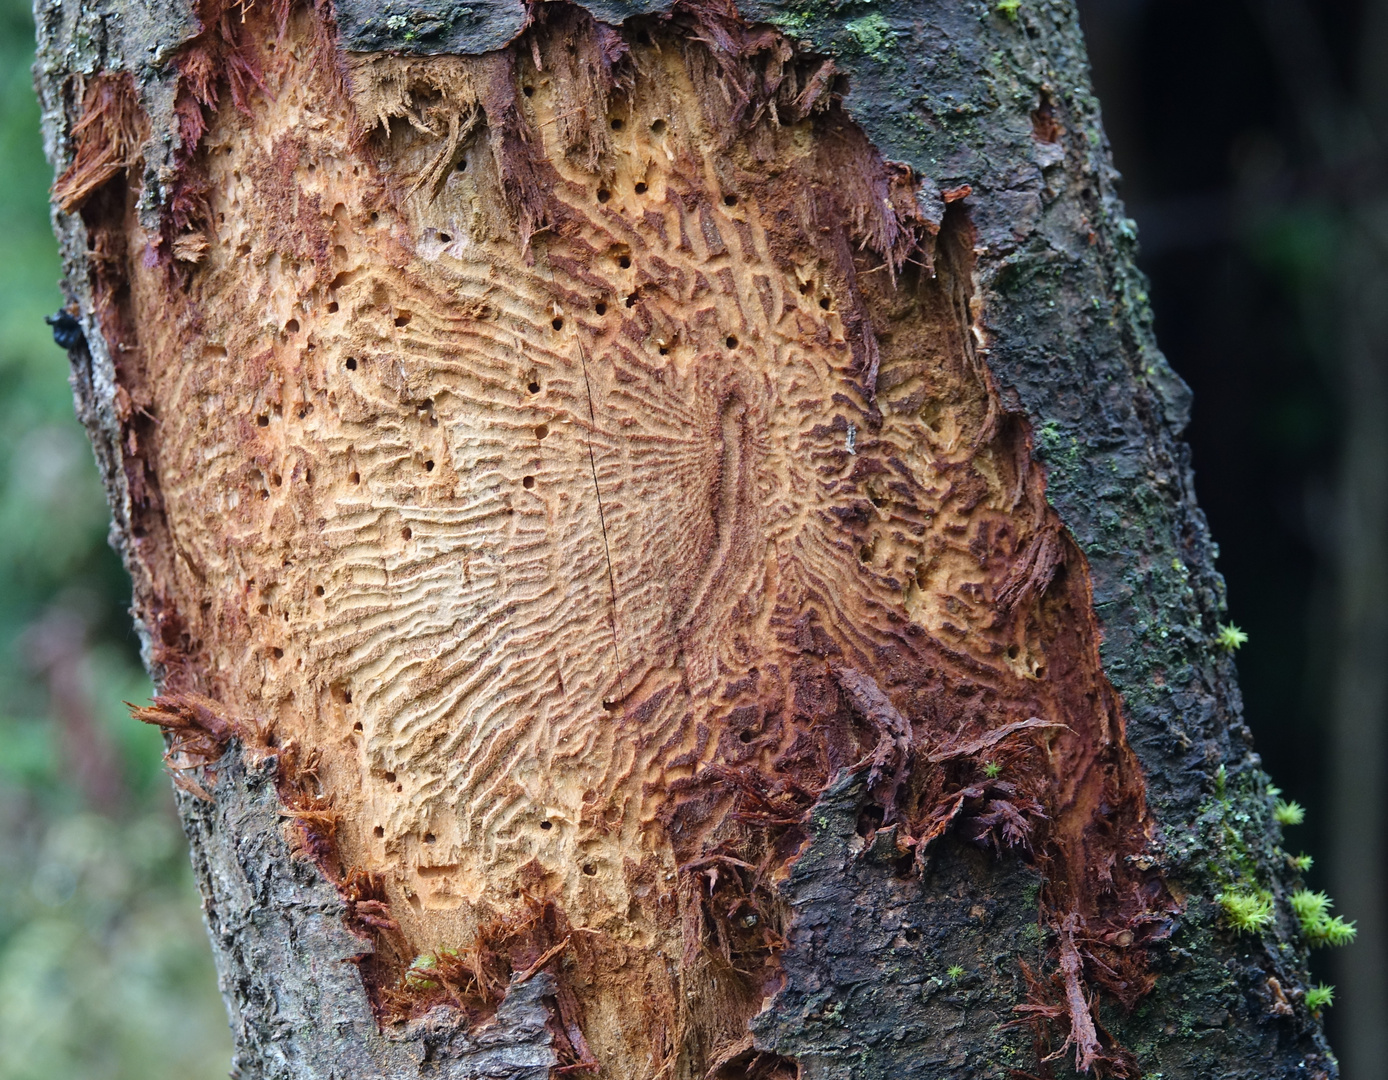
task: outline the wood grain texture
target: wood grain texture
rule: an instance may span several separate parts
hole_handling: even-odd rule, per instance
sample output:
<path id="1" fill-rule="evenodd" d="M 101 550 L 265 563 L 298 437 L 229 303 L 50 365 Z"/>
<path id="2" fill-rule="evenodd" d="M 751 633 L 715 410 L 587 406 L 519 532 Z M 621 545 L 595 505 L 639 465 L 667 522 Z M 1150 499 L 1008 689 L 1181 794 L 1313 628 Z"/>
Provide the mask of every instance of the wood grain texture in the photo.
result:
<path id="1" fill-rule="evenodd" d="M 774 894 L 804 837 L 796 821 L 838 773 L 862 766 L 889 728 L 897 748 L 873 766 L 881 830 L 919 870 L 934 840 L 961 821 L 970 840 L 1023 849 L 1047 865 L 1049 909 L 1087 920 L 1101 968 L 1133 1000 L 1151 983 L 1113 940 L 1166 901 L 1149 861 L 1142 779 L 1124 740 L 1121 708 L 1101 669 L 1086 563 L 1049 506 L 1025 419 L 1006 411 L 983 361 L 966 203 L 931 221 L 915 200 L 919 177 L 882 159 L 836 105 L 832 64 L 797 54 L 774 30 L 744 30 L 730 56 L 689 25 L 618 32 L 556 7 L 510 50 L 475 58 L 340 57 L 315 15 L 250 19 L 227 31 L 242 77 L 238 108 L 184 103 L 183 124 L 199 134 L 159 232 L 139 215 L 138 192 L 110 184 L 90 206 L 107 338 L 117 341 L 144 620 L 160 629 L 167 686 L 194 689 L 264 723 L 309 766 L 313 797 L 335 809 L 335 855 L 344 871 L 382 881 L 397 990 L 410 990 L 410 959 L 460 948 L 541 896 L 581 935 L 566 962 L 578 1048 L 617 1075 L 702 1075 L 737 1067 L 748 1020 L 775 991 L 787 914 Z M 997 747 L 1010 772 L 996 787 L 983 783 L 983 752 Z"/>

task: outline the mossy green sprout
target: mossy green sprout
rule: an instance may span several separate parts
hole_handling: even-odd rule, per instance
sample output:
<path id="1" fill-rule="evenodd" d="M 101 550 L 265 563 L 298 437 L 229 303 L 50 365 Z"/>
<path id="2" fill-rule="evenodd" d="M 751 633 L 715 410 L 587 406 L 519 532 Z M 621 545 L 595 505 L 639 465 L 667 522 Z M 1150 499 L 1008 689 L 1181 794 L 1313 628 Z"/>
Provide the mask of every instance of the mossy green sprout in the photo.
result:
<path id="1" fill-rule="evenodd" d="M 1307 1006 L 1310 1011 L 1317 1014 L 1324 1008 L 1333 1005 L 1334 995 L 1334 986 L 1322 983 L 1315 987 L 1309 988 L 1306 993 L 1305 1000 Z"/>
<path id="2" fill-rule="evenodd" d="M 1232 653 L 1236 651 L 1249 641 L 1248 634 L 1235 625 L 1231 623 L 1226 625 L 1222 624 L 1217 627 L 1216 643 L 1227 652 Z"/>
<path id="3" fill-rule="evenodd" d="M 1299 825 L 1305 821 L 1305 810 L 1300 804 L 1294 801 L 1286 801 L 1277 799 L 1274 809 L 1274 816 L 1279 823 L 1285 826 Z"/>
<path id="4" fill-rule="evenodd" d="M 405 975 L 405 982 L 410 987 L 423 990 L 436 989 L 439 984 L 429 974 L 438 964 L 439 956 L 458 957 L 458 950 L 453 948 L 445 948 L 434 954 L 421 954 L 412 961 Z"/>
<path id="5" fill-rule="evenodd" d="M 1355 925 L 1329 913 L 1333 903 L 1326 893 L 1300 889 L 1291 895 L 1289 902 L 1299 921 L 1303 934 L 1312 946 L 1341 946 L 1351 943 L 1358 934 Z"/>
<path id="6" fill-rule="evenodd" d="M 429 977 L 427 973 L 437 966 L 437 956 L 429 954 L 424 954 L 416 957 L 411 963 L 405 977 L 407 985 L 419 989 L 434 989 L 438 987 L 438 983 Z"/>
<path id="7" fill-rule="evenodd" d="M 1332 902 L 1326 893 L 1302 889 L 1293 893 L 1289 899 L 1290 906 L 1304 926 L 1327 916 Z"/>
<path id="8" fill-rule="evenodd" d="M 1002 770 L 1002 766 L 998 763 L 994 761 L 987 761 L 984 766 L 984 770 L 985 776 L 989 779 L 996 779 L 1000 774 Z"/>
<path id="9" fill-rule="evenodd" d="M 951 981 L 957 982 L 965 974 L 965 969 L 959 965 L 952 965 L 947 970 L 947 975 Z"/>
<path id="10" fill-rule="evenodd" d="M 1323 944 L 1334 947 L 1339 947 L 1350 944 L 1354 941 L 1357 935 L 1357 929 L 1355 923 L 1346 921 L 1338 916 L 1334 916 L 1316 928 L 1317 937 L 1311 941 L 1313 945 Z"/>
<path id="11" fill-rule="evenodd" d="M 1230 925 L 1241 933 L 1259 933 L 1271 925 L 1274 915 L 1272 897 L 1265 892 L 1252 893 L 1231 891 L 1227 891 L 1219 895 L 1218 900 Z"/>
<path id="12" fill-rule="evenodd" d="M 1020 0 L 998 0 L 995 9 L 999 14 L 1011 21 L 1016 21 L 1020 7 Z"/>
<path id="13" fill-rule="evenodd" d="M 1298 872 L 1303 874 L 1310 870 L 1313 864 L 1313 859 L 1309 854 L 1302 853 L 1293 857 L 1289 856 L 1289 860 L 1292 867 Z"/>

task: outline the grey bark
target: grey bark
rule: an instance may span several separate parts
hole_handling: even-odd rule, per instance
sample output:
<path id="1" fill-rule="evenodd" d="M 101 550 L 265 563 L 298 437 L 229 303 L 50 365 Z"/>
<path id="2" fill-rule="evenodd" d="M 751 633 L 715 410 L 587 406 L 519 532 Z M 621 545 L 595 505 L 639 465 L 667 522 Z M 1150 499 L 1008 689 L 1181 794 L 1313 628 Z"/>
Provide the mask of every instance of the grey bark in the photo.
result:
<path id="1" fill-rule="evenodd" d="M 1190 397 L 1155 345 L 1143 279 L 1134 267 L 1135 230 L 1119 202 L 1074 7 L 1063 0 L 1025 0 L 1017 10 L 966 0 L 894 0 L 840 8 L 752 0 L 742 15 L 782 26 L 805 47 L 833 56 L 852 81 L 844 106 L 887 158 L 906 162 L 928 179 L 920 198 L 938 209 L 939 192 L 969 184 L 978 258 L 975 286 L 990 344 L 985 356 L 1008 407 L 1029 417 L 1055 508 L 1090 562 L 1106 672 L 1126 703 L 1129 738 L 1145 770 L 1164 873 L 1186 898 L 1172 937 L 1153 958 L 1158 987 L 1130 1016 L 1103 1003 L 1101 1019 L 1153 1077 L 1277 1078 L 1338 1075 L 1318 1023 L 1299 1002 L 1306 955 L 1283 899 L 1289 883 L 1264 777 L 1243 720 L 1231 661 L 1213 642 L 1225 607 L 1212 544 L 1194 498 L 1188 451 L 1180 439 Z M 812 813 L 814 836 L 783 889 L 794 916 L 782 958 L 787 983 L 753 1025 L 758 1047 L 799 1060 L 804 1078 L 1000 1077 L 1067 1065 L 1037 1065 L 1027 1033 L 1002 1027 L 1025 996 L 1017 958 L 1040 962 L 1049 944 L 1037 923 L 1035 872 L 1014 861 L 947 845 L 922 879 L 901 879 L 892 864 L 858 857 L 855 824 L 865 793 L 847 780 L 825 794 Z M 210 808 L 186 799 L 182 806 L 237 1045 L 237 1077 L 535 1076 L 550 1063 L 539 978 L 513 991 L 492 1029 L 471 1033 L 422 1029 L 377 1033 L 347 955 L 365 947 L 340 927 L 341 904 L 307 865 L 294 863 L 278 833 L 268 767 L 246 768 L 232 754 Z M 125 69 L 134 75 L 156 132 L 167 130 L 170 52 L 197 27 L 183 3 L 147 7 L 138 0 L 38 0 L 39 84 L 49 156 L 60 171 L 70 159 L 78 75 Z M 496 48 L 524 21 L 519 0 L 460 5 L 399 0 L 345 0 L 338 8 L 343 48 L 470 53 Z M 114 366 L 93 318 L 82 220 L 55 213 L 70 297 L 88 340 L 71 351 L 78 410 L 89 429 L 112 503 L 114 544 L 123 550 L 130 522 L 114 407 Z M 1263 935 L 1238 936 L 1222 925 L 1216 897 L 1231 861 L 1227 821 L 1238 821 L 1237 842 L 1279 898 L 1277 925 Z M 167 140 L 146 149 L 145 211 L 157 215 Z M 584 6 L 609 23 L 665 5 L 601 0 Z M 1047 102 L 1063 132 L 1059 144 L 1035 140 L 1031 113 Z"/>
<path id="2" fill-rule="evenodd" d="M 333 1080 L 349 1077 L 401 1077 L 425 1075 L 456 1080 L 490 1077 L 544 1080 L 557 1062 L 547 1027 L 549 1010 L 542 1000 L 554 990 L 552 977 L 543 972 L 510 989 L 493 1022 L 471 1032 L 458 1029 L 447 1010 L 437 1010 L 407 1026 L 381 1033 L 369 1008 L 353 958 L 362 953 L 364 942 L 345 928 L 343 901 L 311 863 L 293 857 L 281 833 L 280 803 L 275 788 L 276 758 L 247 762 L 234 750 L 224 761 L 218 791 L 235 790 L 239 797 L 208 803 L 181 792 L 180 811 L 189 840 L 223 995 L 232 1003 L 231 1024 L 236 1046 L 232 1076 Z"/>

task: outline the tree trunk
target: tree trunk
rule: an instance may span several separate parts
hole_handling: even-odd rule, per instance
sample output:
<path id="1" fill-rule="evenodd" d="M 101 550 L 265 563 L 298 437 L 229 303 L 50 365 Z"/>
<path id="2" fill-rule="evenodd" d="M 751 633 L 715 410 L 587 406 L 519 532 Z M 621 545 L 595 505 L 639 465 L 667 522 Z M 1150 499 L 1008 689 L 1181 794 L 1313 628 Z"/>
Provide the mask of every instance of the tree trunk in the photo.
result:
<path id="1" fill-rule="evenodd" d="M 895 4 L 842 12 L 812 5 L 423 3 L 137 5 L 39 0 L 39 76 L 71 309 L 59 322 L 133 582 L 136 624 L 162 696 L 137 716 L 165 727 L 243 1077 L 600 1075 L 639 1078 L 1107 1075 L 1335 1076 L 1304 981 L 1306 942 L 1285 900 L 1295 884 L 1219 634 L 1223 595 L 1180 436 L 1188 395 L 1157 350 L 1071 7 L 1063 2 Z"/>

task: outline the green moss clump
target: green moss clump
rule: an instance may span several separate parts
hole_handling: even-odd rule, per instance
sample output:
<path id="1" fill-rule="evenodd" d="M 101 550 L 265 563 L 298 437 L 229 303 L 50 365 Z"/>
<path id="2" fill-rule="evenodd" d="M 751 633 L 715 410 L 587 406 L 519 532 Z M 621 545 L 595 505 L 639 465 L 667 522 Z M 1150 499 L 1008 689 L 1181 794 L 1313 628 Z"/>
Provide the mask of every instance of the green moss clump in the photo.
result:
<path id="1" fill-rule="evenodd" d="M 1251 893 L 1225 891 L 1217 898 L 1231 926 L 1241 933 L 1258 933 L 1270 927 L 1274 918 L 1273 902 L 1271 896 L 1265 892 Z"/>
<path id="2" fill-rule="evenodd" d="M 1317 1014 L 1324 1008 L 1333 1004 L 1334 986 L 1323 983 L 1307 990 L 1305 998 L 1306 1004 L 1310 1011 Z"/>
<path id="3" fill-rule="evenodd" d="M 1294 801 L 1284 801 L 1278 798 L 1274 810 L 1274 816 L 1279 823 L 1285 826 L 1300 825 L 1305 821 L 1305 810 L 1300 804 Z"/>
<path id="4" fill-rule="evenodd" d="M 1289 903 L 1298 920 L 1305 938 L 1313 946 L 1339 946 L 1351 943 L 1358 934 L 1355 925 L 1329 913 L 1333 903 L 1326 893 L 1300 889 L 1290 896 Z"/>
<path id="5" fill-rule="evenodd" d="M 1216 642 L 1219 647 L 1230 653 L 1235 652 L 1249 641 L 1248 634 L 1235 625 L 1231 623 L 1219 625 L 1216 637 Z"/>

